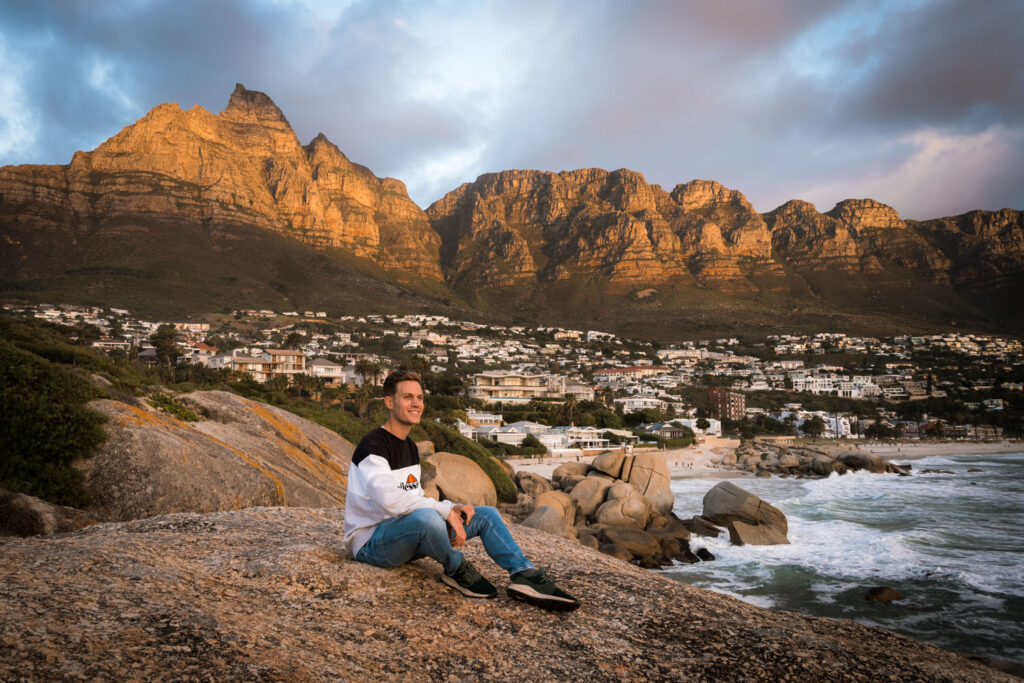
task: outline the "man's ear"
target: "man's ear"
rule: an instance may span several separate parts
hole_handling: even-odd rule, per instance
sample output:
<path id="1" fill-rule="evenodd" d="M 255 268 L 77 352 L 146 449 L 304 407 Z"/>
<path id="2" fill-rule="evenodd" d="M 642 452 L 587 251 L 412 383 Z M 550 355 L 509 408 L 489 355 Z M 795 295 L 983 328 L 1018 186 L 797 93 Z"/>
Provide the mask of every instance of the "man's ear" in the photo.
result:
<path id="1" fill-rule="evenodd" d="M 393 408 L 394 401 L 394 397 L 387 394 L 384 398 L 384 403 L 386 407 L 389 411 Z"/>

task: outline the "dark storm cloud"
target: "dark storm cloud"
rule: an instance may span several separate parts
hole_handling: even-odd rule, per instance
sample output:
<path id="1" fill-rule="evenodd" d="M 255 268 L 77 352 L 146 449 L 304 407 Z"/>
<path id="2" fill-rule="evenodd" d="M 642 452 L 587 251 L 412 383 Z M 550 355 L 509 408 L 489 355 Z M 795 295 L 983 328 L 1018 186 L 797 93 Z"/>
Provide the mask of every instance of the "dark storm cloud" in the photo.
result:
<path id="1" fill-rule="evenodd" d="M 899 12 L 899 21 L 886 22 L 878 31 L 849 44 L 844 56 L 848 64 L 872 63 L 867 73 L 842 99 L 850 118 L 878 124 L 917 125 L 926 122 L 941 125 L 982 126 L 993 122 L 1018 123 L 1024 121 L 1024 7 L 1021 3 L 996 0 L 992 2 L 949 2 L 930 5 L 927 12 L 909 8 Z"/>
<path id="2" fill-rule="evenodd" d="M 236 81 L 271 95 L 305 143 L 321 130 L 355 161 L 407 181 L 414 198 L 423 205 L 482 172 L 514 168 L 560 170 L 586 166 L 631 168 L 668 187 L 698 177 L 716 179 L 747 194 L 759 210 L 768 210 L 795 196 L 815 201 L 823 211 L 848 196 L 873 196 L 916 218 L 981 208 L 1024 207 L 1024 3 L 1009 0 L 921 2 L 611 2 L 424 3 L 420 2 L 220 1 L 36 2 L 0 4 L 0 51 L 9 77 L 0 76 L 0 117 L 0 163 L 65 163 L 75 149 L 90 149 L 162 101 L 222 110 Z"/>
<path id="3" fill-rule="evenodd" d="M 198 102 L 216 111 L 225 104 L 234 84 L 221 79 L 242 79 L 276 71 L 280 80 L 287 80 L 288 73 L 272 60 L 288 37 L 286 16 L 268 7 L 255 12 L 249 3 L 229 0 L 214 2 L 167 0 L 147 3 L 81 2 L 54 3 L 26 2 L 5 3 L 0 9 L 0 25 L 8 56 L 27 65 L 21 89 L 40 131 L 31 152 L 34 162 L 65 163 L 74 149 L 94 146 L 160 102 L 177 101 L 186 107 Z M 105 78 L 98 82 L 98 75 L 106 72 Z"/>

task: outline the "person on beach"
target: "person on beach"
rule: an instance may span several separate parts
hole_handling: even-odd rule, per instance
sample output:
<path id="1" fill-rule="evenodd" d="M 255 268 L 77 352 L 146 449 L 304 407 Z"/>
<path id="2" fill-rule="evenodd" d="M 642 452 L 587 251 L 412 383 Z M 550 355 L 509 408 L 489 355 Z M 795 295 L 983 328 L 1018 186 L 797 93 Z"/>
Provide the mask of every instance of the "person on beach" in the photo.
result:
<path id="1" fill-rule="evenodd" d="M 476 598 L 494 598 L 497 589 L 480 574 L 459 549 L 469 539 L 480 537 L 487 555 L 510 574 L 507 595 L 531 604 L 558 611 L 570 611 L 579 607 L 579 601 L 558 587 L 523 555 L 497 510 L 489 506 L 456 505 L 449 501 L 437 501 L 424 495 L 417 446 L 409 437 L 410 430 L 420 422 L 424 405 L 422 382 L 418 372 L 398 371 L 389 374 L 383 384 L 384 401 L 389 413 L 387 421 L 362 439 L 352 455 L 344 517 L 345 542 L 357 561 L 381 567 L 395 567 L 423 557 L 430 557 L 442 565 L 441 581 L 466 596 Z"/>

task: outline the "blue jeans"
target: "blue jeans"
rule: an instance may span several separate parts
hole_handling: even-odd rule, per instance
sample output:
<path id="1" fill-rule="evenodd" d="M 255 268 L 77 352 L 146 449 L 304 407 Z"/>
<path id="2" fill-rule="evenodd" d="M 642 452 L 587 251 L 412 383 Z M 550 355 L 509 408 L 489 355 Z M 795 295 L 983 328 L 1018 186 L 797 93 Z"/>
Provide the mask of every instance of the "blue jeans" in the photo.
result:
<path id="1" fill-rule="evenodd" d="M 369 541 L 360 549 L 356 557 L 358 561 L 381 567 L 395 567 L 423 557 L 430 557 L 442 564 L 446 575 L 451 576 L 459 569 L 463 554 L 452 547 L 445 521 L 435 510 L 424 508 L 405 515 L 387 520 L 378 525 Z M 466 527 L 467 540 L 479 536 L 488 555 L 500 566 L 511 574 L 534 567 L 523 555 L 497 510 L 489 506 L 477 506 L 473 517 Z"/>

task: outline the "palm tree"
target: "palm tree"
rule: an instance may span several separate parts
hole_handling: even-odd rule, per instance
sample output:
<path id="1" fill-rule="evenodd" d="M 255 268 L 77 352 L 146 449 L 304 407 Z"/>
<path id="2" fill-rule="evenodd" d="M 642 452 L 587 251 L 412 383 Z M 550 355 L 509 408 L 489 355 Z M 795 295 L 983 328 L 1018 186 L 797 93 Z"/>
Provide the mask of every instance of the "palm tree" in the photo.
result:
<path id="1" fill-rule="evenodd" d="M 355 372 L 361 377 L 361 386 L 366 384 L 367 377 L 376 377 L 375 372 L 379 372 L 379 364 L 375 371 L 375 363 L 365 358 L 363 358 L 355 362 Z"/>
<path id="2" fill-rule="evenodd" d="M 365 382 L 356 390 L 355 397 L 359 419 L 365 419 L 374 392 L 370 385 Z"/>
<path id="3" fill-rule="evenodd" d="M 379 384 L 384 371 L 384 367 L 378 362 L 374 362 L 372 365 L 372 369 L 371 373 L 373 378 L 373 382 L 375 385 Z"/>
<path id="4" fill-rule="evenodd" d="M 573 425 L 575 420 L 577 404 L 577 397 L 573 394 L 565 394 L 564 397 L 563 410 L 562 410 L 564 422 L 568 425 Z"/>

